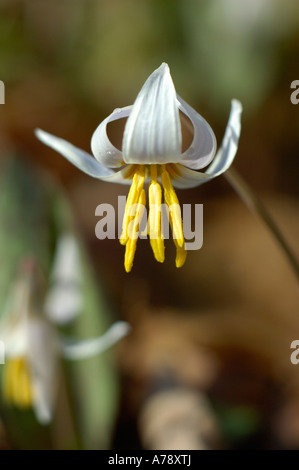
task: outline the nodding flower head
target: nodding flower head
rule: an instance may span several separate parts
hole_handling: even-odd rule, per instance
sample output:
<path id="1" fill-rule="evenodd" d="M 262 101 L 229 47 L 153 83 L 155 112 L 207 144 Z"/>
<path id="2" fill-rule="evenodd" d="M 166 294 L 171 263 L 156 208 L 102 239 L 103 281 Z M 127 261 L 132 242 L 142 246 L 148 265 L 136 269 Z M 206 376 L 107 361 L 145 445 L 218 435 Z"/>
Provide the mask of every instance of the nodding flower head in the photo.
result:
<path id="1" fill-rule="evenodd" d="M 133 105 L 114 110 L 96 129 L 91 140 L 91 147 L 94 159 L 87 153 L 64 140 L 37 129 L 36 134 L 41 141 L 61 154 L 88 175 L 107 181 L 131 185 L 126 205 L 120 242 L 126 246 L 125 261 L 125 268 L 127 272 L 132 268 L 136 247 L 139 228 L 146 202 L 144 184 L 149 181 L 148 196 L 149 204 L 148 231 L 151 245 L 156 261 L 164 262 L 164 242 L 161 224 L 162 187 L 164 191 L 164 200 L 169 209 L 169 220 L 177 252 L 176 267 L 182 266 L 186 258 L 186 253 L 181 213 L 179 203 L 174 188 L 191 188 L 207 182 L 226 171 L 231 164 L 236 154 L 241 127 L 240 122 L 242 107 L 239 101 L 232 100 L 230 114 L 222 144 L 217 152 L 216 138 L 212 129 L 205 119 L 184 101 L 176 92 L 167 63 L 163 64 L 149 76 L 140 91 Z M 110 141 L 107 134 L 107 123 L 127 117 L 122 144 L 122 150 L 117 149 Z M 190 119 L 193 129 L 193 140 L 187 151 L 182 151 L 182 131 L 179 111 Z M 205 171 L 198 171 L 205 167 Z"/>
<path id="2" fill-rule="evenodd" d="M 48 424 L 51 420 L 57 388 L 57 368 L 58 348 L 56 335 L 50 324 L 40 311 L 40 292 L 41 286 L 37 266 L 33 259 L 29 258 L 21 263 L 18 275 L 13 284 L 7 303 L 7 308 L 0 324 L 0 336 L 5 345 L 5 351 L 6 361 L 3 367 L 3 379 L 2 390 L 5 403 L 21 409 L 33 409 L 38 420 L 42 424 Z"/>
<path id="3" fill-rule="evenodd" d="M 37 266 L 33 259 L 27 259 L 20 265 L 20 271 L 12 286 L 11 292 L 7 300 L 6 310 L 0 323 L 0 338 L 5 346 L 5 364 L 3 365 L 2 386 L 3 403 L 7 406 L 12 406 L 20 410 L 33 410 L 37 419 L 40 424 L 50 424 L 55 408 L 58 389 L 58 377 L 60 377 L 59 363 L 61 359 L 74 360 L 87 359 L 103 352 L 111 347 L 130 332 L 130 326 L 127 322 L 121 321 L 115 322 L 100 336 L 79 340 L 59 335 L 55 327 L 43 312 L 42 299 Z M 59 312 L 54 308 L 56 323 L 62 323 L 57 316 L 61 312 L 63 323 L 67 316 L 61 311 L 64 305 L 66 309 L 78 303 L 69 300 L 71 293 L 69 288 L 71 279 L 65 269 L 63 274 L 64 286 L 60 284 L 60 289 L 51 290 L 50 299 L 51 297 L 50 309 L 57 304 L 58 296 L 62 306 Z M 63 237 L 63 244 L 73 242 L 69 238 Z M 55 270 L 57 274 L 57 267 L 61 263 L 56 263 Z"/>

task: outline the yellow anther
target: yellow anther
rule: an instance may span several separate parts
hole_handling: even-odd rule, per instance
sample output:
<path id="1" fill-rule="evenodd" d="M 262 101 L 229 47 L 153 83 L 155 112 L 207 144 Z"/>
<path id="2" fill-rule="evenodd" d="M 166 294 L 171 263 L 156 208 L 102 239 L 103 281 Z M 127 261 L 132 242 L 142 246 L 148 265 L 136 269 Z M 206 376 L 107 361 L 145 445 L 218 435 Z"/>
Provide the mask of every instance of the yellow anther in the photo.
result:
<path id="1" fill-rule="evenodd" d="M 184 246 L 182 247 L 177 246 L 176 249 L 176 267 L 179 268 L 183 266 L 186 260 L 187 252 L 187 251 Z"/>
<path id="2" fill-rule="evenodd" d="M 128 240 L 128 226 L 131 221 L 134 217 L 129 215 L 131 206 L 137 204 L 141 193 L 143 189 L 145 178 L 145 167 L 142 165 L 138 165 L 137 164 L 132 183 L 127 199 L 123 221 L 122 232 L 120 239 L 120 244 L 125 245 Z"/>
<path id="3" fill-rule="evenodd" d="M 165 258 L 165 252 L 164 239 L 162 231 L 162 188 L 158 181 L 158 177 L 161 173 L 161 179 L 164 192 L 164 198 L 169 210 L 169 221 L 176 249 L 176 267 L 182 267 L 185 261 L 187 253 L 185 247 L 181 210 L 178 199 L 172 185 L 170 175 L 178 175 L 179 172 L 174 165 L 162 165 L 162 168 L 158 165 L 153 164 L 148 166 L 142 165 L 131 165 L 126 175 L 127 178 L 132 178 L 132 184 L 127 199 L 120 240 L 121 244 L 126 245 L 125 258 L 124 264 L 126 272 L 130 272 L 132 268 L 135 254 L 141 221 L 144 213 L 146 201 L 145 192 L 143 188 L 146 174 L 150 171 L 151 181 L 149 187 L 149 213 L 147 227 L 145 234 L 149 235 L 151 247 L 155 258 L 158 262 L 164 262 Z"/>
<path id="4" fill-rule="evenodd" d="M 128 214 L 131 219 L 127 226 L 127 230 L 128 238 L 126 244 L 125 259 L 124 263 L 126 272 L 130 272 L 132 268 L 137 244 L 139 229 L 140 224 L 142 219 L 145 207 L 146 201 L 145 191 L 142 188 L 137 204 L 136 211 L 133 217 L 130 210 Z"/>
<path id="5" fill-rule="evenodd" d="M 174 237 L 174 241 L 176 248 L 176 258 L 175 263 L 176 261 L 176 267 L 179 268 L 183 266 L 186 260 L 187 252 L 186 248 L 185 247 L 185 242 L 183 246 L 184 247 L 179 246 L 176 239 Z M 170 213 L 169 220 L 172 232 L 173 230 L 173 223 L 172 218 Z"/>
<path id="6" fill-rule="evenodd" d="M 169 209 L 169 217 L 174 239 L 176 243 L 180 248 L 184 246 L 183 224 L 182 222 L 181 211 L 178 199 L 172 185 L 170 177 L 168 172 L 163 168 L 162 173 L 161 179 L 164 191 L 165 201 Z"/>
<path id="7" fill-rule="evenodd" d="M 157 180 L 157 172 L 156 165 L 151 165 L 151 176 L 152 180 L 149 186 L 149 228 L 150 242 L 155 258 L 159 262 L 164 262 L 165 256 L 165 252 L 164 241 L 162 237 L 161 230 L 161 215 L 162 193 L 161 187 Z"/>
<path id="8" fill-rule="evenodd" d="M 4 398 L 6 402 L 14 405 L 20 408 L 26 408 L 30 407 L 32 403 L 32 398 L 33 393 L 32 391 L 31 376 L 29 368 L 28 363 L 25 358 L 21 357 L 8 360 L 4 367 L 3 380 L 3 390 Z"/>

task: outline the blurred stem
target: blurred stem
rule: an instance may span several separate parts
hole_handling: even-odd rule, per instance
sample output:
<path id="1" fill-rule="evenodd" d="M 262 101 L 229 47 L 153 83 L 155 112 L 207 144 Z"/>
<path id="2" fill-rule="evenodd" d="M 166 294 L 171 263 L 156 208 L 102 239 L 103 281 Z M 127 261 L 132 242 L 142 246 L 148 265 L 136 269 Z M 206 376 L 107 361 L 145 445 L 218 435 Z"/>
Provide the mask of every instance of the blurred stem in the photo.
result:
<path id="1" fill-rule="evenodd" d="M 295 254 L 289 245 L 284 236 L 264 205 L 260 199 L 256 196 L 248 185 L 237 171 L 232 167 L 225 172 L 225 177 L 243 201 L 246 206 L 263 221 L 276 240 L 288 261 L 298 281 L 299 281 L 299 263 Z"/>

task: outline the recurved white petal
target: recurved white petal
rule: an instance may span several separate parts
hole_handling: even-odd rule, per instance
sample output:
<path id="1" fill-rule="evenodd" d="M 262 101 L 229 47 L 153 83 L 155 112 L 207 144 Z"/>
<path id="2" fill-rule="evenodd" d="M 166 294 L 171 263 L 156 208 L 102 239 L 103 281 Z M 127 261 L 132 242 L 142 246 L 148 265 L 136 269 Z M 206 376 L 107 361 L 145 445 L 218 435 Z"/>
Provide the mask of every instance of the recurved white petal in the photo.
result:
<path id="1" fill-rule="evenodd" d="M 179 96 L 177 94 L 177 98 L 179 102 L 179 107 L 184 114 L 189 118 L 193 126 L 193 131 L 194 133 L 193 140 L 190 146 L 182 155 L 180 159 L 180 163 L 189 168 L 196 170 L 200 169 L 208 165 L 212 160 L 216 152 L 216 139 L 212 129 L 205 119 L 190 106 Z"/>
<path id="2" fill-rule="evenodd" d="M 40 129 L 36 129 L 35 132 L 36 137 L 40 140 L 46 145 L 57 151 L 78 168 L 85 173 L 93 177 L 101 179 L 110 176 L 114 173 L 113 170 L 109 169 L 102 165 L 90 155 L 86 152 L 76 147 L 70 143 L 65 140 L 50 134 Z"/>
<path id="3" fill-rule="evenodd" d="M 168 65 L 164 63 L 151 74 L 144 84 L 135 101 L 125 127 L 122 150 L 125 163 L 152 164 L 161 164 L 165 163 L 178 162 L 180 157 L 182 140 L 178 105 L 174 85 L 170 74 Z"/>
<path id="4" fill-rule="evenodd" d="M 173 180 L 173 186 L 180 188 L 190 188 L 198 186 L 218 176 L 224 172 L 229 168 L 233 161 L 237 151 L 241 127 L 241 120 L 242 106 L 240 102 L 236 100 L 232 100 L 231 110 L 224 137 L 221 146 L 216 155 L 213 161 L 204 173 L 195 171 L 182 165 L 176 165 L 177 175 Z"/>
<path id="5" fill-rule="evenodd" d="M 182 189 L 186 189 L 195 187 L 200 185 L 209 180 L 206 174 L 203 172 L 192 170 L 180 164 L 175 165 L 176 175 L 172 174 L 172 183 L 175 188 Z"/>
<path id="6" fill-rule="evenodd" d="M 215 158 L 206 171 L 206 174 L 211 178 L 218 176 L 229 168 L 233 161 L 237 151 L 241 129 L 241 122 L 242 104 L 238 100 L 234 99 L 231 103 L 231 109 L 229 118 L 222 143 L 215 157 Z"/>
<path id="7" fill-rule="evenodd" d="M 110 141 L 107 134 L 107 124 L 116 120 L 128 117 L 130 113 L 133 106 L 127 106 L 127 107 L 115 109 L 104 121 L 102 121 L 95 131 L 92 137 L 91 142 L 91 146 L 92 152 L 95 158 L 102 164 L 106 167 L 115 168 L 120 167 L 123 163 L 123 157 L 122 152 L 115 147 Z"/>
<path id="8" fill-rule="evenodd" d="M 86 340 L 81 341 L 77 341 L 71 344 L 69 342 L 65 342 L 61 345 L 62 349 L 62 353 L 65 358 L 70 360 L 74 360 L 85 359 L 91 357 L 95 355 L 103 352 L 118 342 L 118 341 L 129 333 L 131 329 L 130 325 L 126 322 L 118 321 L 111 326 L 103 335 L 97 338 L 93 338 Z"/>
<path id="9" fill-rule="evenodd" d="M 115 171 L 110 168 L 107 168 L 86 152 L 74 146 L 65 140 L 50 134 L 40 129 L 36 129 L 35 133 L 38 139 L 42 141 L 46 145 L 57 151 L 78 168 L 85 173 L 93 177 L 106 181 L 124 184 L 130 184 L 131 180 L 126 179 L 125 176 L 128 171 L 126 165 L 119 171 Z"/>

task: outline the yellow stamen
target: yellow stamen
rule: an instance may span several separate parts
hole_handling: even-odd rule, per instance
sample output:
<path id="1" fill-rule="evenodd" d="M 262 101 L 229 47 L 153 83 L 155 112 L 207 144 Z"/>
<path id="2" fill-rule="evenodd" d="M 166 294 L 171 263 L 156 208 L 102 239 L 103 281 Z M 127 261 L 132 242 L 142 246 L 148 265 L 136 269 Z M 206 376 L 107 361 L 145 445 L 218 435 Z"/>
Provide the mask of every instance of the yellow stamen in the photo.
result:
<path id="1" fill-rule="evenodd" d="M 172 185 L 170 177 L 168 172 L 163 168 L 161 179 L 164 190 L 164 195 L 166 203 L 169 209 L 169 216 L 171 224 L 174 239 L 179 247 L 184 247 L 183 223 L 182 222 L 181 211 L 178 199 Z"/>
<path id="2" fill-rule="evenodd" d="M 151 181 L 149 187 L 149 209 L 148 226 L 145 234 L 149 234 L 150 242 L 155 258 L 158 262 L 164 262 L 165 256 L 165 252 L 164 239 L 162 231 L 162 189 L 157 179 L 161 172 L 161 179 L 164 192 L 164 198 L 169 210 L 169 220 L 176 249 L 176 266 L 181 267 L 185 263 L 187 252 L 185 248 L 181 210 L 177 196 L 172 185 L 170 175 L 177 175 L 178 171 L 174 165 L 162 165 L 162 173 L 159 166 L 154 164 L 150 166 L 150 173 Z M 140 225 L 144 213 L 146 200 L 144 188 L 145 177 L 148 167 L 144 165 L 131 165 L 126 175 L 127 178 L 132 178 L 132 184 L 127 199 L 120 240 L 121 244 L 126 245 L 125 258 L 125 271 L 130 272 L 132 268 L 136 249 Z"/>
<path id="3" fill-rule="evenodd" d="M 157 178 L 158 174 L 157 170 L 157 166 L 156 164 L 152 164 L 150 167 L 150 174 L 152 182 L 157 182 Z"/>
<path id="4" fill-rule="evenodd" d="M 187 251 L 185 248 L 185 242 L 182 248 L 178 244 L 176 239 L 174 237 L 174 241 L 176 248 L 176 267 L 179 268 L 183 266 L 186 260 L 187 252 Z M 173 232 L 173 221 L 170 213 L 169 218 L 171 229 Z"/>
<path id="5" fill-rule="evenodd" d="M 130 215 L 130 210 L 131 206 L 137 204 L 141 193 L 143 189 L 145 178 L 145 167 L 142 165 L 138 165 L 135 171 L 132 183 L 127 199 L 124 217 L 123 220 L 122 233 L 120 238 L 120 242 L 123 246 L 127 243 L 128 239 L 128 226 L 131 221 L 135 218 Z"/>
<path id="6" fill-rule="evenodd" d="M 187 254 L 187 251 L 184 246 L 182 247 L 176 246 L 176 267 L 179 268 L 183 266 L 185 262 Z"/>
<path id="7" fill-rule="evenodd" d="M 30 370 L 29 369 L 28 363 L 24 357 L 19 357 L 8 360 L 4 367 L 3 376 L 3 392 L 5 401 L 20 408 L 27 408 L 32 405 L 33 395 Z"/>
<path id="8" fill-rule="evenodd" d="M 142 188 L 138 201 L 135 214 L 134 216 L 131 216 L 131 205 L 128 209 L 128 216 L 130 219 L 130 223 L 128 222 L 126 230 L 127 230 L 127 234 L 128 238 L 126 244 L 125 261 L 124 263 L 126 272 L 130 272 L 132 268 L 135 254 L 138 237 L 139 230 L 139 226 L 142 219 L 145 207 L 146 201 L 145 191 Z"/>
<path id="9" fill-rule="evenodd" d="M 164 241 L 162 237 L 161 230 L 161 214 L 162 192 L 160 184 L 157 181 L 157 170 L 156 165 L 151 165 L 151 178 L 152 180 L 149 186 L 149 228 L 150 242 L 155 258 L 159 262 L 164 262 L 165 256 L 165 252 Z"/>
<path id="10" fill-rule="evenodd" d="M 179 203 L 178 199 L 172 185 L 170 177 L 168 171 L 168 167 L 166 168 L 164 164 L 162 167 L 162 174 L 161 179 L 164 190 L 164 195 L 166 203 L 169 208 L 169 221 L 173 235 L 174 242 L 176 246 L 176 267 L 179 268 L 183 266 L 185 262 L 187 254 L 185 247 L 184 237 L 183 232 L 183 225 Z M 172 171 L 174 169 L 171 167 Z"/>
<path id="11" fill-rule="evenodd" d="M 128 169 L 124 176 L 126 180 L 127 179 L 132 179 L 138 166 L 139 165 L 133 164 L 132 164 L 128 166 Z"/>

